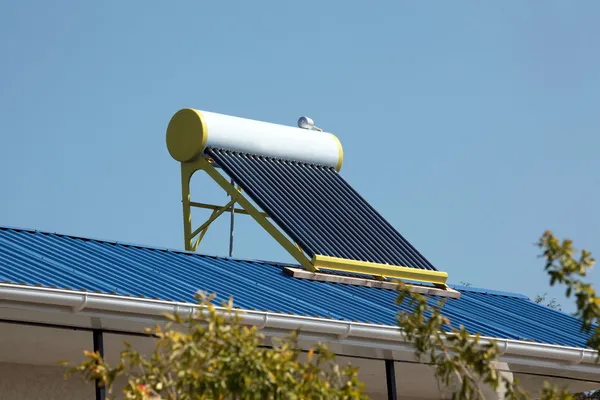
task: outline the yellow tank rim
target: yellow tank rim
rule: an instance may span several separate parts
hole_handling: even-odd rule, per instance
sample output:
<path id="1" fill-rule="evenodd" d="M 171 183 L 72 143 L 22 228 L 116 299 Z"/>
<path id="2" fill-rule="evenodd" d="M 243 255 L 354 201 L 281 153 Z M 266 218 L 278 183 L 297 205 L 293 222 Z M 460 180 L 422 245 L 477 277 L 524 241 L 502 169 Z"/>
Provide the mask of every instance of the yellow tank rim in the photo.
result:
<path id="1" fill-rule="evenodd" d="M 206 145 L 208 134 L 206 123 L 201 113 L 194 109 L 186 108 L 180 110 L 174 114 L 169 123 L 167 128 L 166 137 L 167 147 L 170 154 L 173 158 L 181 162 L 190 162 L 196 160 L 202 153 Z"/>
<path id="2" fill-rule="evenodd" d="M 335 140 L 337 144 L 338 148 L 338 162 L 336 167 L 336 171 L 339 172 L 342 166 L 343 162 L 344 153 L 343 152 L 343 148 L 341 143 L 337 136 L 330 134 Z"/>

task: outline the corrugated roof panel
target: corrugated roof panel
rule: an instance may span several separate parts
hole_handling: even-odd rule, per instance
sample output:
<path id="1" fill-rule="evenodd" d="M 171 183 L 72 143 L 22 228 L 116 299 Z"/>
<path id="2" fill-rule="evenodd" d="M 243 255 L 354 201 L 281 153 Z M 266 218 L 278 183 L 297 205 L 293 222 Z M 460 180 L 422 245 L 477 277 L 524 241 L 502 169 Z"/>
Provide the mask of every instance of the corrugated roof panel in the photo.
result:
<path id="1" fill-rule="evenodd" d="M 434 266 L 422 255 L 368 203 L 332 168 L 217 149 L 207 149 L 207 154 L 211 156 L 224 171 L 234 179 L 262 209 L 267 212 L 278 225 L 311 256 L 318 255 L 430 270 L 436 270 Z"/>
<path id="2" fill-rule="evenodd" d="M 197 290 L 216 292 L 222 301 L 233 295 L 236 306 L 243 308 L 347 320 L 395 325 L 396 312 L 407 307 L 395 305 L 396 292 L 389 290 L 292 278 L 282 272 L 283 264 L 212 257 L 187 252 L 163 250 L 147 247 L 10 228 L 0 228 L 0 282 L 7 282 L 110 293 L 168 300 L 193 302 Z M 461 299 L 446 299 L 444 313 L 455 327 L 462 325 L 470 332 L 499 338 L 529 340 L 545 343 L 584 347 L 588 336 L 580 332 L 580 322 L 571 316 L 535 303 L 521 295 L 462 287 L 456 287 L 462 294 Z M 431 297 L 431 302 L 439 300 Z"/>

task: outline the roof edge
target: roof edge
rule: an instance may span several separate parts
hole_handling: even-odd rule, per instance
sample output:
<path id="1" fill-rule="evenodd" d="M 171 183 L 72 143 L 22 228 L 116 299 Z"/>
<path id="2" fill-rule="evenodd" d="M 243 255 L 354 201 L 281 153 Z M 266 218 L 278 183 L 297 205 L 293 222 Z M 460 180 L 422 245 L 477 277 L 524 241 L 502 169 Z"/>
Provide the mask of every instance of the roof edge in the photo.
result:
<path id="1" fill-rule="evenodd" d="M 502 291 L 498 290 L 481 288 L 469 286 L 449 284 L 447 285 L 455 290 L 463 292 L 469 292 L 502 296 L 506 297 L 519 298 L 526 300 L 532 300 L 527 296 L 519 293 L 513 292 Z"/>
<path id="2" fill-rule="evenodd" d="M 229 257 L 205 254 L 191 251 L 164 247 L 151 245 L 146 245 L 137 243 L 122 241 L 104 239 L 71 234 L 19 227 L 12 226 L 0 225 L 0 230 L 12 230 L 22 232 L 38 233 L 46 235 L 55 235 L 75 239 L 79 239 L 87 241 L 93 241 L 111 244 L 150 250 L 162 251 L 204 257 L 245 262 L 251 262 L 265 264 L 270 264 L 274 266 L 279 266 L 283 267 L 288 266 L 296 266 L 296 264 L 273 261 L 253 259 Z"/>
<path id="3" fill-rule="evenodd" d="M 67 310 L 74 313 L 99 312 L 105 317 L 110 315 L 114 317 L 129 318 L 134 315 L 144 315 L 161 321 L 166 313 L 174 313 L 187 314 L 195 312 L 199 307 L 194 304 L 160 300 L 147 299 L 70 290 L 34 287 L 11 284 L 0 284 L 0 299 L 16 306 L 37 305 L 52 308 L 63 312 Z M 250 310 L 242 310 L 242 323 L 256 326 L 260 329 L 292 330 L 299 329 L 310 334 L 323 335 L 323 341 L 341 342 L 348 339 L 355 343 L 373 347 L 379 345 L 383 348 L 389 348 L 390 342 L 409 350 L 415 350 L 407 342 L 399 327 L 395 326 L 364 323 Z M 598 353 L 589 349 L 499 338 L 481 337 L 480 344 L 495 340 L 499 345 L 501 357 L 530 359 L 533 364 L 550 361 L 562 369 L 569 369 L 575 371 L 600 373 L 600 366 L 596 362 Z"/>

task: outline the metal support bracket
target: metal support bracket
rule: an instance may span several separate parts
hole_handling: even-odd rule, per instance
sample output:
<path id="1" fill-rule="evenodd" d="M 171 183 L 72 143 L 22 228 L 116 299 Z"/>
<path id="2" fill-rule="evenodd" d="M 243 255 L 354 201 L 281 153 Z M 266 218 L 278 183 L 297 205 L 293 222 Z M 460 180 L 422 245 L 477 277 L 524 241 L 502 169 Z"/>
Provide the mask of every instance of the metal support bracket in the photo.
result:
<path id="1" fill-rule="evenodd" d="M 256 208 L 241 192 L 213 167 L 208 159 L 200 158 L 195 161 L 181 164 L 182 192 L 182 200 L 184 223 L 184 231 L 185 249 L 189 251 L 195 251 L 211 223 L 225 212 L 232 210 L 235 203 L 239 204 L 245 213 L 251 216 L 305 269 L 312 272 L 317 270 L 311 261 L 295 243 L 290 240 L 268 219 L 267 215 Z M 201 203 L 191 202 L 190 185 L 191 178 L 195 172 L 200 170 L 205 171 L 231 198 L 231 202 L 221 207 Z M 192 229 L 191 206 L 213 209 L 213 213 L 206 222 L 193 232 Z M 193 239 L 197 234 L 201 234 L 194 244 Z M 236 208 L 235 212 L 239 212 Z"/>
<path id="2" fill-rule="evenodd" d="M 217 210 L 221 208 L 221 206 L 204 203 L 190 201 L 190 205 L 191 207 L 200 208 L 204 209 Z M 241 208 L 235 208 L 234 211 L 236 214 L 249 215 L 250 215 L 247 211 Z M 261 212 L 261 214 L 267 218 L 269 218 L 268 214 Z M 228 213 L 231 210 L 227 210 Z"/>
<path id="3" fill-rule="evenodd" d="M 233 199 L 226 204 L 222 206 L 193 202 L 189 201 L 191 196 L 189 185 L 192 175 L 198 169 L 184 168 L 185 164 L 182 163 L 182 186 L 183 196 L 182 200 L 184 215 L 184 223 L 185 249 L 189 251 L 196 251 L 196 250 L 213 222 L 224 213 L 238 211 L 239 213 L 248 214 L 245 210 L 237 209 L 233 206 L 237 202 Z M 203 208 L 212 210 L 211 214 L 205 222 L 191 233 L 191 207 Z M 189 220 L 189 228 L 185 225 Z M 192 240 L 198 236 L 195 242 Z"/>
<path id="4" fill-rule="evenodd" d="M 212 212 L 209 218 L 199 227 L 195 231 L 191 233 L 192 240 L 196 235 L 200 234 L 197 239 L 193 246 L 192 250 L 195 251 L 202 239 L 206 233 L 210 225 L 220 216 L 228 210 L 235 204 L 235 200 L 230 200 L 227 204 Z"/>

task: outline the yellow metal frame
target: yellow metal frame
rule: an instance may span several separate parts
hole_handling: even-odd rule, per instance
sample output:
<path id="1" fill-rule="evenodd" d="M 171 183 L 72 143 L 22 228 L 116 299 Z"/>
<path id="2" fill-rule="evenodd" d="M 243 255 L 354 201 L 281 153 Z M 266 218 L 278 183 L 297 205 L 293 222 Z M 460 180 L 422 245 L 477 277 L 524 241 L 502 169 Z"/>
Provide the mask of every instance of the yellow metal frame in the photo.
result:
<path id="1" fill-rule="evenodd" d="M 214 210 L 209 218 L 199 227 L 195 231 L 191 233 L 191 239 L 200 233 L 200 235 L 194 244 L 192 250 L 195 251 L 202 239 L 206 233 L 211 223 L 235 204 L 235 200 L 232 200 L 225 205 Z"/>
<path id="2" fill-rule="evenodd" d="M 190 206 L 192 207 L 206 209 L 214 210 L 218 210 L 223 206 L 220 206 L 204 203 L 190 201 Z M 247 211 L 241 208 L 235 208 L 234 210 L 235 214 L 251 215 L 247 212 Z M 269 218 L 268 214 L 261 212 L 261 214 L 265 216 L 267 218 Z M 230 212 L 230 209 L 226 211 Z"/>
<path id="3" fill-rule="evenodd" d="M 200 241 L 213 221 L 237 203 L 242 207 L 245 213 L 251 216 L 305 269 L 312 272 L 316 271 L 310 260 L 297 244 L 287 238 L 274 224 L 270 222 L 266 214 L 257 209 L 241 192 L 216 170 L 206 158 L 201 158 L 193 162 L 181 163 L 182 181 L 182 198 L 184 222 L 184 237 L 186 250 L 195 251 Z M 231 202 L 222 207 L 193 202 L 190 198 L 190 183 L 192 175 L 199 170 L 205 171 L 231 198 Z M 198 228 L 192 232 L 191 206 L 212 209 L 213 212 L 207 221 Z M 201 234 L 194 244 L 194 236 Z"/>
<path id="4" fill-rule="evenodd" d="M 360 273 L 391 278 L 411 280 L 432 283 L 436 285 L 445 285 L 448 275 L 446 272 L 419 269 L 402 266 L 395 266 L 384 264 L 352 260 L 333 257 L 320 255 L 315 255 L 311 261 L 314 267 L 318 269 L 322 268 L 339 271 Z"/>
<path id="5" fill-rule="evenodd" d="M 183 209 L 185 250 L 195 251 L 206 233 L 211 223 L 224 213 L 233 211 L 237 213 L 250 215 L 307 271 L 316 272 L 321 268 L 333 270 L 371 275 L 376 279 L 390 278 L 432 283 L 437 286 L 445 287 L 448 273 L 421 269 L 345 259 L 321 255 L 315 255 L 311 260 L 306 256 L 299 245 L 291 240 L 278 229 L 269 219 L 267 214 L 259 210 L 242 194 L 241 190 L 237 188 L 215 169 L 207 158 L 202 157 L 194 161 L 181 163 L 182 183 L 182 199 Z M 218 206 L 190 201 L 190 181 L 194 173 L 199 170 L 204 171 L 232 198 L 225 206 Z M 211 217 L 196 229 L 192 231 L 192 223 L 191 210 L 192 206 L 212 210 Z M 234 208 L 237 202 L 242 208 Z M 195 243 L 193 239 L 198 236 Z"/>

